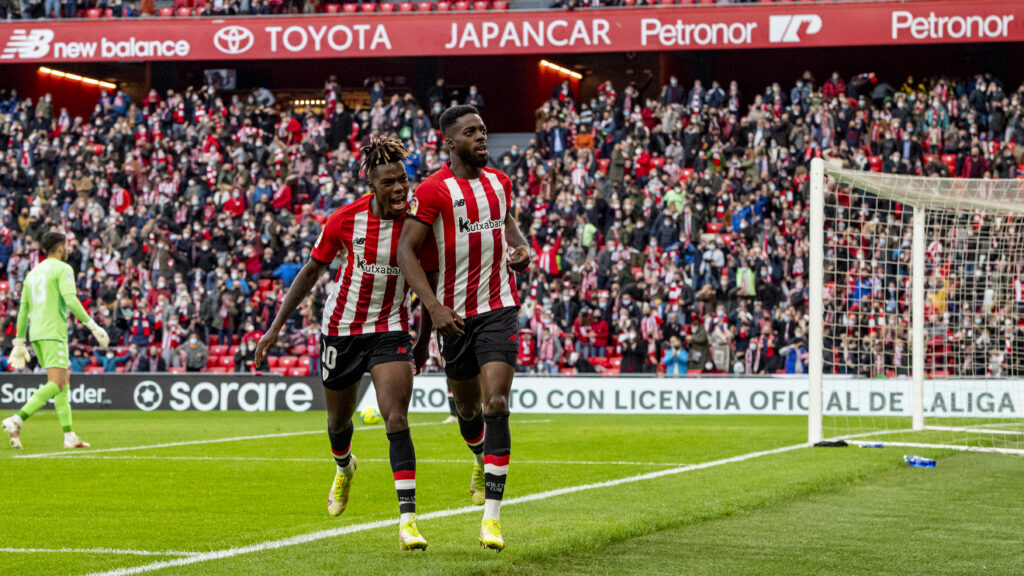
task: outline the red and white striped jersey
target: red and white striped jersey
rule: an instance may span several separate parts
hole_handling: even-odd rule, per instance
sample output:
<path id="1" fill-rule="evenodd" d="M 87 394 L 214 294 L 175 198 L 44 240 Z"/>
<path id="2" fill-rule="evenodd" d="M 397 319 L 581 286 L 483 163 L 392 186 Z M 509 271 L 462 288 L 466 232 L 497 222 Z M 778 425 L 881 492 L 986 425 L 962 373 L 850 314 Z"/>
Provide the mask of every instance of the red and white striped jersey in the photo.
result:
<path id="1" fill-rule="evenodd" d="M 322 318 L 322 334 L 330 336 L 344 336 L 409 330 L 409 288 L 397 264 L 397 249 L 404 216 L 394 220 L 383 220 L 375 217 L 370 208 L 371 193 L 339 209 L 330 215 L 311 253 L 311 257 L 321 263 L 330 264 L 340 252 L 341 264 L 334 282 L 329 289 Z"/>
<path id="2" fill-rule="evenodd" d="M 409 207 L 409 215 L 432 227 L 437 248 L 439 278 L 436 294 L 438 300 L 465 318 L 508 307 L 520 306 L 514 274 L 509 268 L 504 222 L 512 201 L 512 185 L 507 175 L 500 171 L 484 167 L 481 179 L 466 180 L 455 177 L 449 163 L 418 185 Z"/>

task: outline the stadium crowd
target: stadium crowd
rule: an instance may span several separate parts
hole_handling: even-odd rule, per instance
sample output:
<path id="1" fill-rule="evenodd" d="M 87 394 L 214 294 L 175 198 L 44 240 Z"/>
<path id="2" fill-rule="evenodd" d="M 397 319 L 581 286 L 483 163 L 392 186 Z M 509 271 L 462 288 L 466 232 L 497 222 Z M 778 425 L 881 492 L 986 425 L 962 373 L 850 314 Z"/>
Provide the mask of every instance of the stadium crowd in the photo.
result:
<path id="1" fill-rule="evenodd" d="M 817 79 L 808 71 L 794 82 L 743 94 L 736 81 L 683 84 L 676 77 L 654 91 L 602 82 L 595 93 L 579 99 L 566 81 L 536 111 L 535 138 L 492 160 L 513 179 L 517 221 L 534 246 L 534 265 L 520 277 L 520 370 L 533 372 L 710 373 L 746 374 L 797 373 L 807 371 L 807 168 L 812 157 L 836 157 L 850 167 L 898 174 L 1014 178 L 1017 173 L 1014 142 L 1024 142 L 1024 85 L 1014 90 L 989 76 L 905 82 L 895 90 L 871 74 Z M 74 371 L 279 371 L 299 375 L 318 373 L 319 317 L 327 281 L 289 322 L 287 333 L 264 366 L 252 366 L 252 351 L 320 232 L 328 213 L 367 192 L 358 172 L 358 149 L 374 135 L 395 134 L 415 153 L 405 164 L 413 185 L 446 162 L 436 119 L 453 100 L 442 81 L 420 98 L 371 83 L 368 107 L 347 109 L 334 77 L 325 82 L 323 112 L 279 102 L 269 90 L 223 96 L 210 86 L 150 93 L 137 103 L 120 91 L 103 92 L 89 118 L 72 117 L 47 95 L 35 102 L 7 89 L 0 98 L 0 352 L 10 350 L 22 279 L 39 260 L 38 241 L 50 227 L 68 231 L 80 298 L 118 347 L 91 351 L 83 328 L 75 323 L 71 344 Z M 843 332 L 826 341 L 828 370 L 869 375 L 905 371 L 908 363 L 909 288 L 904 278 L 906 216 L 859 194 L 831 191 L 851 216 L 829 233 L 826 313 Z M 1019 370 L 1024 362 L 1024 291 L 1017 282 L 1000 288 L 1016 306 L 975 306 L 980 286 L 959 281 L 975 271 L 965 259 L 944 262 L 929 250 L 929 310 L 937 324 L 952 313 L 945 354 L 930 353 L 930 370 L 970 375 Z M 475 88 L 457 102 L 484 104 Z M 427 370 L 439 371 L 436 346 Z M 984 218 L 975 230 L 997 225 Z"/>

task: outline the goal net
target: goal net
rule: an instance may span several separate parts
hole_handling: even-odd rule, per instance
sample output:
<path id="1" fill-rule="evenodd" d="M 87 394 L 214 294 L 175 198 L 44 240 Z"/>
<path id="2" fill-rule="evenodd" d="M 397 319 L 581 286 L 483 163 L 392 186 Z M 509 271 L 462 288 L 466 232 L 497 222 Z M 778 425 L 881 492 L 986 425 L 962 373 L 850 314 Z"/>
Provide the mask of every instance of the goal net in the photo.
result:
<path id="1" fill-rule="evenodd" d="M 842 439 L 857 443 L 949 448 L 1024 454 L 1024 180 L 977 180 L 915 177 L 841 169 L 816 158 L 811 165 L 810 207 L 809 362 L 809 440 Z"/>

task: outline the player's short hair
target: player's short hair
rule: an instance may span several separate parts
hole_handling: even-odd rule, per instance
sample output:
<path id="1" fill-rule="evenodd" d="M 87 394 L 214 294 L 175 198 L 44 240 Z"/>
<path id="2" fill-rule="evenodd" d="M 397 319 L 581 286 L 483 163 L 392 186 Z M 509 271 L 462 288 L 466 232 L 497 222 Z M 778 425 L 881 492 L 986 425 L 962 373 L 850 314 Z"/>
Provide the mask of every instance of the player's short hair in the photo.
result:
<path id="1" fill-rule="evenodd" d="M 479 111 L 476 107 L 469 105 L 456 105 L 449 108 L 442 113 L 439 119 L 439 125 L 442 133 L 446 138 L 448 129 L 456 123 L 460 117 L 470 114 L 475 114 L 479 115 Z"/>
<path id="2" fill-rule="evenodd" d="M 370 144 L 361 148 L 362 167 L 368 179 L 369 179 L 371 172 L 376 166 L 397 162 L 401 162 L 406 158 L 413 155 L 399 140 L 388 137 L 380 137 L 378 138 L 372 138 Z"/>
<path id="3" fill-rule="evenodd" d="M 52 253 L 54 249 L 62 244 L 66 241 L 66 237 L 63 233 L 50 231 L 44 234 L 40 244 L 42 249 L 48 254 Z"/>

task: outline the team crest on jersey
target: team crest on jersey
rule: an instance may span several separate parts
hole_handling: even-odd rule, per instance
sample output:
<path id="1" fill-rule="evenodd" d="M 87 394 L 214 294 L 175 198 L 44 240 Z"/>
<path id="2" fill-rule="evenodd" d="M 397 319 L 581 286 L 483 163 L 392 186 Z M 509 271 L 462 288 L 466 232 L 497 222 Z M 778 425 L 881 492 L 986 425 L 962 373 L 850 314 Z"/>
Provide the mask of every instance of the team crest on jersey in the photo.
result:
<path id="1" fill-rule="evenodd" d="M 408 208 L 407 208 L 409 215 L 416 216 L 418 208 L 418 198 L 414 196 L 408 203 Z"/>

